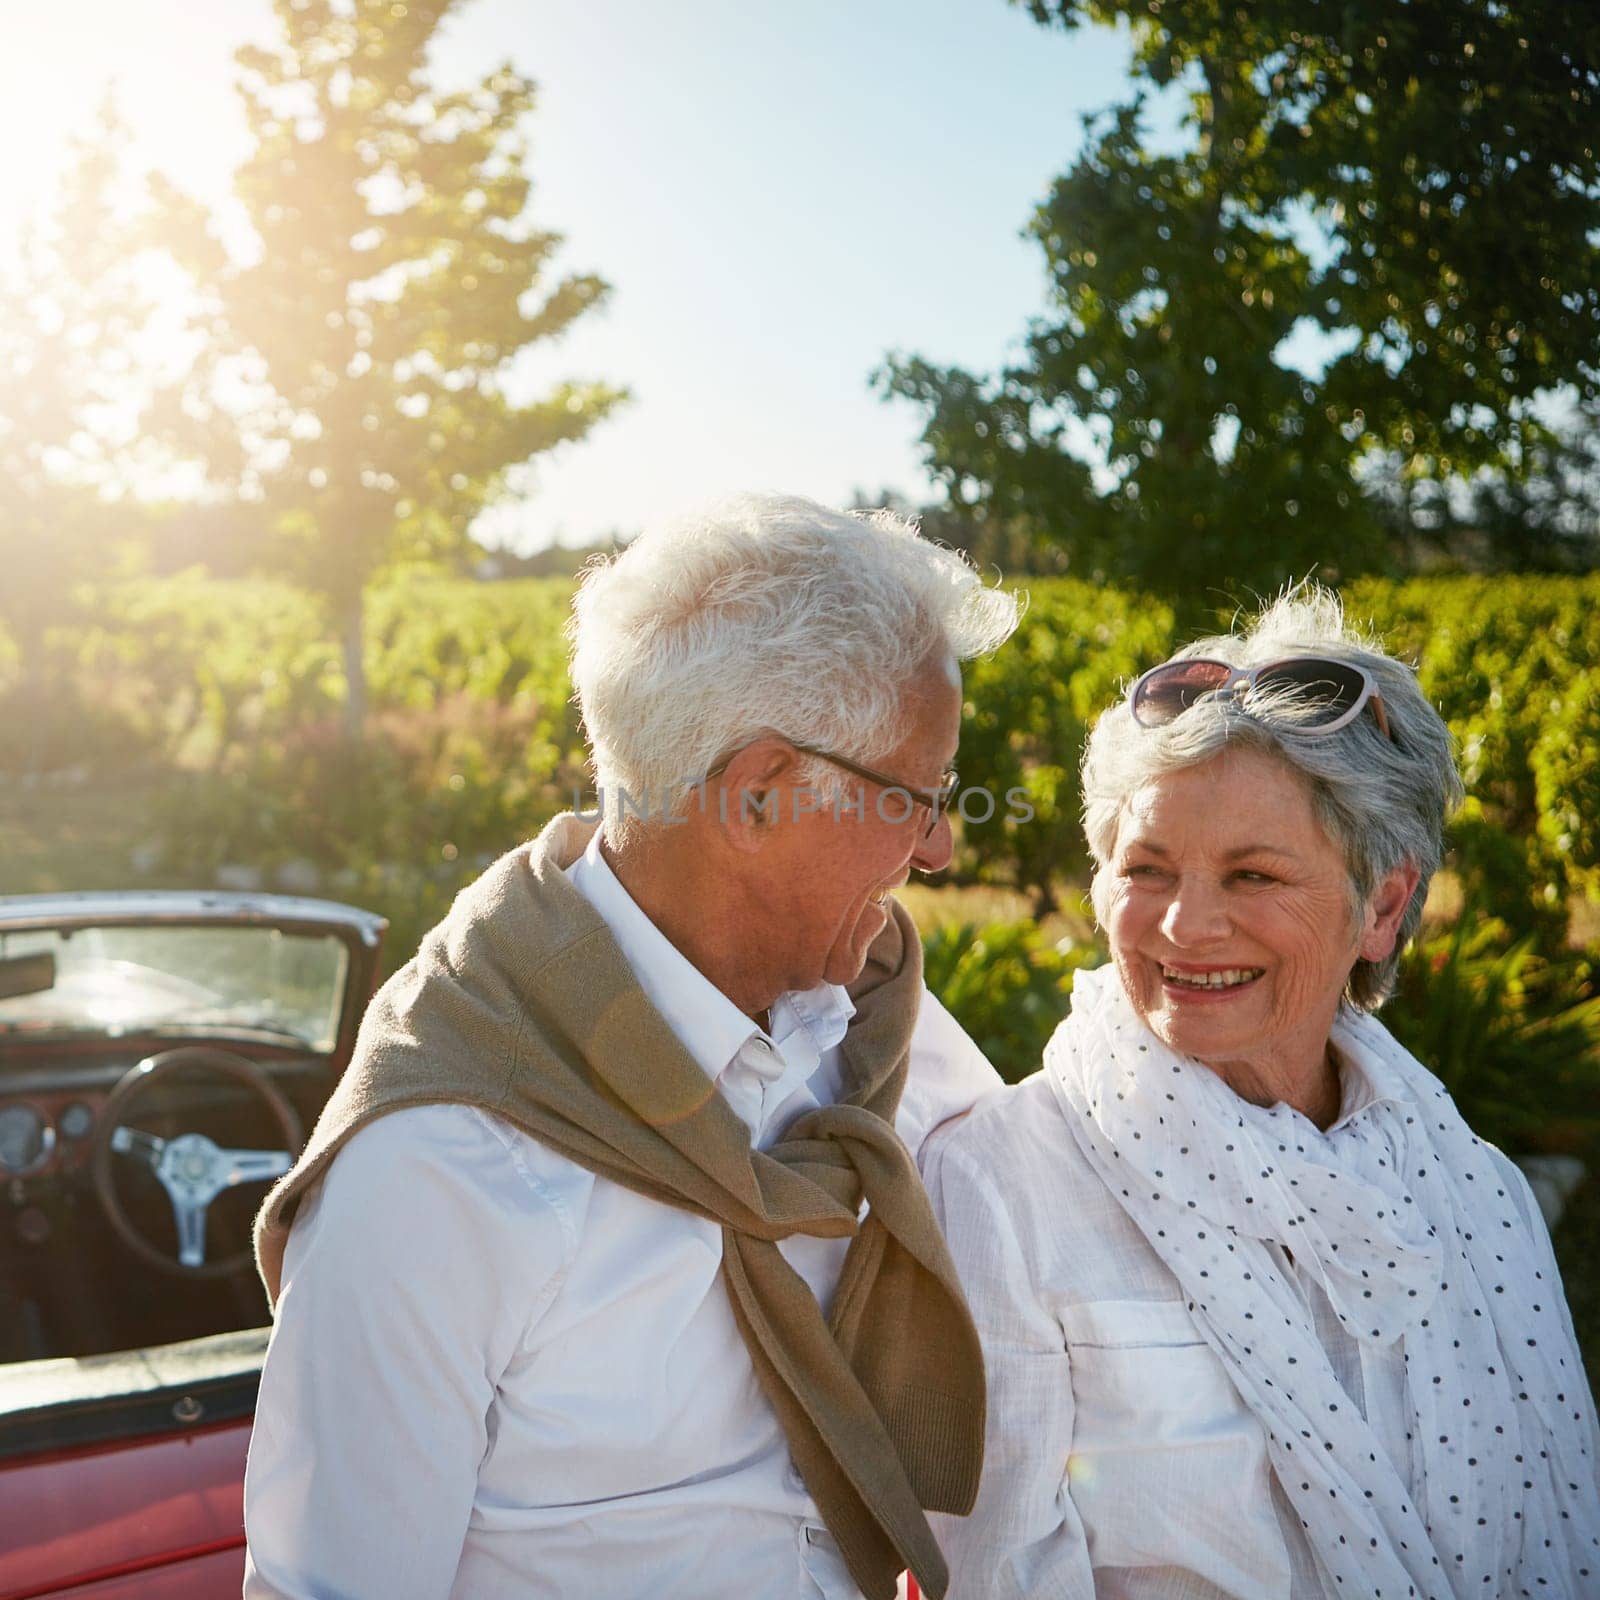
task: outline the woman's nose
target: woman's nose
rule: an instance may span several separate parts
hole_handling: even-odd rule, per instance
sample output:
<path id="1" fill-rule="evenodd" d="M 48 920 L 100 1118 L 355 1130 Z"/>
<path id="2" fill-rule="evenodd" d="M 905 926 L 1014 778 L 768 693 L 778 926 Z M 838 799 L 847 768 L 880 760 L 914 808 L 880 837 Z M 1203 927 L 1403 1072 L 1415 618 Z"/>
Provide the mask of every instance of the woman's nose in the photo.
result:
<path id="1" fill-rule="evenodd" d="M 1194 947 L 1226 936 L 1228 929 L 1226 909 L 1223 897 L 1215 887 L 1192 880 L 1181 880 L 1176 886 L 1161 921 L 1162 933 L 1174 947 Z"/>

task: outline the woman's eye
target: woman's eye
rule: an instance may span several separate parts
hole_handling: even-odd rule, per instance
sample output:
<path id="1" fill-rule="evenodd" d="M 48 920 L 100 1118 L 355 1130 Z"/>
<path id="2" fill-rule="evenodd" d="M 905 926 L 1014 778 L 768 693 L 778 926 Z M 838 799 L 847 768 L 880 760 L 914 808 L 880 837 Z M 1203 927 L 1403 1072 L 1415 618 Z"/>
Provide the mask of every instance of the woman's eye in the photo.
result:
<path id="1" fill-rule="evenodd" d="M 1124 866 L 1121 874 L 1126 878 L 1139 879 L 1152 879 L 1162 876 L 1162 869 L 1150 864 L 1135 864 Z"/>
<path id="2" fill-rule="evenodd" d="M 1278 881 L 1270 874 L 1262 871 L 1246 869 L 1235 873 L 1236 880 L 1251 884 L 1266 884 Z"/>

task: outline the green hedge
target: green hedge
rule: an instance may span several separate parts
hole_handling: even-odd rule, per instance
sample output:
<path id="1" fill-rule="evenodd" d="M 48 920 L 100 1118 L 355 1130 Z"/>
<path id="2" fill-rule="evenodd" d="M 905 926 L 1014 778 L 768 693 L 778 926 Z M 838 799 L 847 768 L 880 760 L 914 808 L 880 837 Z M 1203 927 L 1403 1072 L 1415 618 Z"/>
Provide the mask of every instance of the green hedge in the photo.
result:
<path id="1" fill-rule="evenodd" d="M 482 584 L 412 573 L 373 589 L 368 610 L 367 663 L 373 722 L 363 779 L 334 754 L 344 674 L 314 605 L 287 585 L 226 581 L 190 574 L 108 588 L 89 627 L 54 637 L 59 677 L 72 676 L 93 730 L 77 760 L 126 763 L 133 740 L 154 760 L 233 785 L 211 814 L 230 819 L 245 794 L 260 817 L 254 844 L 270 853 L 334 854 L 338 829 L 366 831 L 370 848 L 415 853 L 442 839 L 466 857 L 497 849 L 570 800 L 584 766 L 580 730 L 566 675 L 563 630 L 572 586 L 561 579 Z M 1600 577 L 1365 579 L 1346 592 L 1347 612 L 1417 664 L 1422 684 L 1457 734 L 1469 799 L 1455 832 L 1456 862 L 1473 897 L 1546 951 L 1560 946 L 1573 900 L 1600 897 Z M 1086 862 L 1078 822 L 1077 766 L 1087 728 L 1126 681 L 1175 647 L 1171 609 L 1146 597 L 1063 578 L 1033 583 L 1018 635 L 992 658 L 969 665 L 961 766 L 968 782 L 985 784 L 998 802 L 990 819 L 969 808 L 952 876 L 1021 889 L 1041 915 L 1081 886 Z M 1036 815 L 1020 824 L 1004 797 L 1021 787 Z M 250 849 L 252 830 L 229 823 L 228 850 Z M 119 719 L 125 738 L 109 738 L 107 719 Z"/>

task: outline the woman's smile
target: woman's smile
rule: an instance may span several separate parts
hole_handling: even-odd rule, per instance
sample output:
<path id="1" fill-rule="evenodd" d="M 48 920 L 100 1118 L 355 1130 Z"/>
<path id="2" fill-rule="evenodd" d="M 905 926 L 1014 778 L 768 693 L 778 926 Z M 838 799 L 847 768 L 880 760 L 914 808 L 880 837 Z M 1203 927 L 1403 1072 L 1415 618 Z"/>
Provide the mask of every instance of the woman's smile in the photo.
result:
<path id="1" fill-rule="evenodd" d="M 1238 966 L 1216 967 L 1186 967 L 1162 962 L 1161 969 L 1163 984 L 1177 1003 L 1209 1003 L 1236 998 L 1241 990 L 1256 983 L 1264 974 L 1264 968 Z"/>

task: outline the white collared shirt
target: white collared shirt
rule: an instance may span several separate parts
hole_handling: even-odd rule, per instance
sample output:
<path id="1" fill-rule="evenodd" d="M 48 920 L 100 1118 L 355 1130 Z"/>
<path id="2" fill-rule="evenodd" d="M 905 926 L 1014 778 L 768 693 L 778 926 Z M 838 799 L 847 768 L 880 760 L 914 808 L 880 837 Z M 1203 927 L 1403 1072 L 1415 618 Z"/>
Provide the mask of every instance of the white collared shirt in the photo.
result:
<path id="1" fill-rule="evenodd" d="M 951 1566 L 950 1600 L 1320 1600 L 1329 1593 L 1303 1530 L 1271 1467 L 1265 1431 L 1200 1331 L 1174 1275 L 1081 1152 L 1045 1072 L 999 1094 L 925 1145 L 921 1165 L 982 1337 L 988 1381 L 987 1443 L 980 1495 L 970 1518 L 931 1518 Z M 1270 1249 L 1303 1298 L 1340 1387 L 1361 1412 L 1413 1501 L 1420 1497 L 1422 1468 L 1410 1434 L 1404 1345 L 1358 1342 L 1343 1328 L 1321 1283 L 1275 1243 Z M 1390 1086 L 1345 1059 L 1340 1114 L 1327 1134 L 1364 1126 Z M 1527 1193 L 1506 1157 L 1490 1152 L 1518 1199 Z M 1535 1214 L 1524 1204 L 1523 1221 L 1542 1240 Z"/>
<path id="2" fill-rule="evenodd" d="M 246 1479 L 247 1599 L 535 1600 L 539 1597 L 856 1596 L 857 1592 L 797 1473 L 775 1415 L 761 1393 L 723 1288 L 721 1227 L 597 1177 L 504 1121 L 473 1107 L 442 1105 L 394 1111 L 356 1133 L 300 1209 L 287 1246 L 277 1317 L 265 1365 Z M 854 1007 L 832 984 L 778 999 L 764 1035 L 652 925 L 604 862 L 598 836 L 568 874 L 606 921 L 643 989 L 763 1148 L 801 1113 L 838 1098 L 838 1047 Z M 897 1130 L 915 1153 L 927 1132 L 998 1084 L 992 1069 L 942 1006 L 924 994 Z M 795 1236 L 778 1247 L 826 1308 L 849 1241 Z"/>

